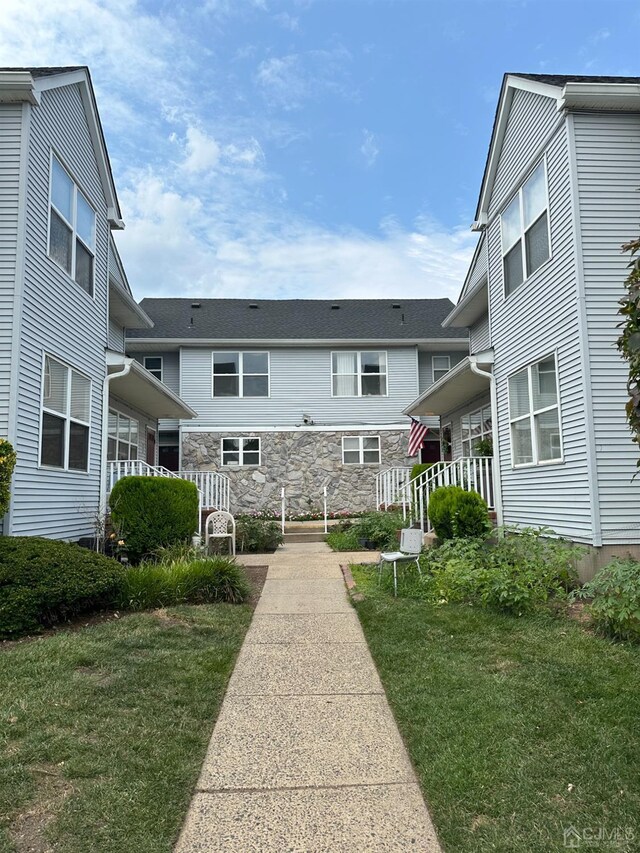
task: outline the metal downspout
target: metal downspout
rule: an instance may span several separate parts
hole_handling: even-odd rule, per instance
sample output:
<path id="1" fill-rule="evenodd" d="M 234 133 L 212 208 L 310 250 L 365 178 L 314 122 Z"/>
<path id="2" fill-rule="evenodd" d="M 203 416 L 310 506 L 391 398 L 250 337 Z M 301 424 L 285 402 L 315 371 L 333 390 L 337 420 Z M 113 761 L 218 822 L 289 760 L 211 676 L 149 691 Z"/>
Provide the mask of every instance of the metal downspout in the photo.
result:
<path id="1" fill-rule="evenodd" d="M 490 395 L 492 418 L 493 464 L 494 488 L 494 498 L 497 521 L 499 527 L 503 526 L 503 510 L 502 505 L 501 482 L 500 460 L 499 455 L 498 430 L 497 403 L 495 385 L 495 378 L 492 372 L 485 371 L 479 367 L 475 358 L 472 354 L 469 358 L 471 370 L 476 374 L 490 379 Z"/>
<path id="2" fill-rule="evenodd" d="M 102 434 L 101 449 L 100 494 L 99 499 L 99 514 L 101 519 L 105 517 L 107 508 L 106 485 L 107 472 L 106 468 L 107 462 L 108 422 L 109 394 L 109 384 L 111 380 L 126 376 L 130 372 L 133 361 L 133 358 L 125 357 L 125 363 L 123 368 L 118 372 L 106 375 L 103 384 Z"/>

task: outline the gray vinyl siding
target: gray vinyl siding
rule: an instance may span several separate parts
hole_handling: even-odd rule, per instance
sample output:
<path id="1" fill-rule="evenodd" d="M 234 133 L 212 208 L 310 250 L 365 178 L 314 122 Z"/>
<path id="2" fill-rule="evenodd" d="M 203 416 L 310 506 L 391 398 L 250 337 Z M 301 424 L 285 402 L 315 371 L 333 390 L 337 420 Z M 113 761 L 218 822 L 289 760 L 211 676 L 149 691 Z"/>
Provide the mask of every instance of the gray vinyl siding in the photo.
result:
<path id="1" fill-rule="evenodd" d="M 331 349 L 283 348 L 270 350 L 270 398 L 212 398 L 212 349 L 184 348 L 181 352 L 181 379 L 180 396 L 200 415 L 188 423 L 189 429 L 208 429 L 235 426 L 257 427 L 292 426 L 302 423 L 303 414 L 308 414 L 317 425 L 333 425 L 388 424 L 404 422 L 402 411 L 417 396 L 418 384 L 415 347 L 388 348 L 388 397 L 331 397 Z"/>
<path id="2" fill-rule="evenodd" d="M 150 351 L 143 353 L 135 353 L 134 358 L 144 366 L 144 361 L 145 357 L 150 356 L 162 357 L 163 363 L 162 382 L 171 390 L 180 396 L 180 355 L 179 351 Z M 159 430 L 178 430 L 180 421 L 177 419 L 160 419 L 158 423 Z"/>
<path id="3" fill-rule="evenodd" d="M 139 438 L 137 458 L 146 462 L 146 439 L 147 429 L 158 430 L 158 421 L 152 418 L 147 414 L 142 411 L 137 409 L 122 401 L 116 396 L 110 395 L 109 400 L 109 408 L 115 410 L 129 418 L 138 422 L 139 432 Z M 157 455 L 157 439 L 156 441 L 156 457 Z"/>
<path id="4" fill-rule="evenodd" d="M 491 338 L 488 313 L 483 316 L 483 317 L 471 326 L 469 331 L 470 339 L 470 352 L 474 354 L 485 351 L 491 347 Z"/>
<path id="5" fill-rule="evenodd" d="M 20 347 L 20 374 L 17 427 L 18 460 L 14 477 L 11 534 L 37 534 L 54 538 L 69 539 L 92 533 L 100 495 L 102 384 L 105 371 L 104 349 L 107 342 L 107 279 L 108 229 L 105 201 L 78 87 L 73 85 L 42 92 L 41 105 L 32 109 L 29 147 L 26 244 L 24 283 L 24 306 Z M 44 353 L 49 353 L 92 379 L 89 471 L 85 473 L 39 468 L 41 384 Z M 52 145 L 97 211 L 94 299 L 90 298 L 47 254 L 50 151 Z"/>
<path id="6" fill-rule="evenodd" d="M 462 457 L 462 437 L 461 420 L 463 415 L 474 412 L 483 407 L 490 405 L 490 393 L 484 393 L 473 398 L 462 406 L 457 409 L 450 412 L 440 418 L 442 425 L 451 424 L 452 430 L 452 461 Z"/>
<path id="7" fill-rule="evenodd" d="M 490 217 L 488 233 L 491 336 L 494 350 L 502 492 L 505 524 L 549 526 L 560 534 L 582 541 L 592 541 L 591 507 L 585 432 L 584 395 L 579 338 L 571 189 L 566 122 L 554 132 L 546 148 L 548 174 L 552 257 L 531 276 L 506 300 L 504 296 L 499 216 Z M 562 462 L 541 466 L 513 468 L 511 460 L 508 389 L 508 377 L 527 365 L 553 352 L 557 353 L 560 394 L 560 415 L 564 458 Z M 498 172 L 499 180 L 493 195 L 494 215 L 498 202 L 505 202 L 518 187 L 515 179 L 538 161 L 540 143 L 555 122 L 555 102 L 540 96 L 516 92 Z"/>
<path id="8" fill-rule="evenodd" d="M 419 380 L 419 392 L 420 394 L 433 384 L 433 368 L 432 359 L 433 355 L 450 357 L 450 366 L 452 368 L 467 356 L 467 352 L 454 351 L 434 353 L 419 351 L 418 356 Z"/>
<path id="9" fill-rule="evenodd" d="M 108 336 L 108 345 L 110 349 L 120 353 L 125 351 L 125 329 L 113 320 L 109 319 Z"/>
<path id="10" fill-rule="evenodd" d="M 617 304 L 623 294 L 629 256 L 621 254 L 620 245 L 637 236 L 640 214 L 640 114 L 575 113 L 573 119 L 580 211 L 580 228 L 583 251 L 583 271 L 590 368 L 590 393 L 592 399 L 597 476 L 603 543 L 640 543 L 640 484 L 632 479 L 636 471 L 638 447 L 632 443 L 625 416 L 627 367 L 618 354 L 615 344 L 619 334 Z"/>
<path id="11" fill-rule="evenodd" d="M 7 436 L 9 431 L 10 385 L 15 288 L 16 280 L 18 228 L 20 188 L 20 163 L 23 108 L 21 104 L 0 104 L 0 111 L 0 436 Z"/>

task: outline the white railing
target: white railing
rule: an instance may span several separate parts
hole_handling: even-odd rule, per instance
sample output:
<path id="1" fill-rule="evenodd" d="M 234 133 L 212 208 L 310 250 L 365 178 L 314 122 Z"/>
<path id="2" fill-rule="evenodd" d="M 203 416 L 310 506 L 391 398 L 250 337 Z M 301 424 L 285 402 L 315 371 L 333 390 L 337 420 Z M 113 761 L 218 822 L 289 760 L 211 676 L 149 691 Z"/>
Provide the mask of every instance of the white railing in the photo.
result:
<path id="1" fill-rule="evenodd" d="M 433 529 L 428 516 L 429 495 L 437 488 L 443 486 L 456 485 L 468 491 L 474 491 L 481 495 L 490 509 L 494 509 L 494 500 L 492 470 L 492 457 L 464 457 L 454 461 L 437 463 L 406 484 L 402 503 L 405 518 L 409 516 L 410 524 L 417 520 L 423 532 L 429 532 Z M 408 509 L 404 510 L 405 505 Z"/>
<path id="2" fill-rule="evenodd" d="M 281 497 L 280 518 L 281 530 L 284 536 L 286 524 L 286 491 L 285 487 L 281 487 Z M 323 488 L 323 511 L 324 533 L 328 534 L 328 496 L 327 487 L 326 484 Z"/>
<path id="3" fill-rule="evenodd" d="M 186 471 L 173 472 L 162 466 L 152 466 L 141 460 L 123 460 L 107 462 L 107 493 L 109 494 L 117 481 L 126 476 L 145 476 L 170 477 L 187 480 L 194 483 L 198 489 L 200 510 L 216 509 L 229 510 L 229 479 L 226 475 L 215 472 L 208 472 Z"/>
<path id="4" fill-rule="evenodd" d="M 376 509 L 380 509 L 383 505 L 386 508 L 392 505 L 402 504 L 404 509 L 404 502 L 406 495 L 406 487 L 410 480 L 411 468 L 407 467 L 394 467 L 379 473 L 376 477 Z"/>
<path id="5" fill-rule="evenodd" d="M 213 509 L 229 511 L 229 488 L 230 480 L 228 476 L 217 472 L 205 471 L 177 471 L 176 476 L 189 481 L 195 483 L 202 495 L 203 504 L 201 505 L 203 509 Z"/>

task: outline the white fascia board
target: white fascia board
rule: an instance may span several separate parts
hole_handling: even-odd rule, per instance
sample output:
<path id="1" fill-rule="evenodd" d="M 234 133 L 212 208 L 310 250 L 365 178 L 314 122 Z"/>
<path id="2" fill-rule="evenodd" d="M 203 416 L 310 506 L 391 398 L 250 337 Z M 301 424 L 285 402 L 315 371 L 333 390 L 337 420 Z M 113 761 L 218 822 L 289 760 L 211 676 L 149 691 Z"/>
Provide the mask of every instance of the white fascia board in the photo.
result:
<path id="1" fill-rule="evenodd" d="M 75 71 L 64 72 L 36 79 L 35 84 L 35 90 L 38 94 L 43 91 L 64 86 L 78 84 L 86 116 L 89 133 L 91 138 L 107 206 L 107 215 L 111 228 L 115 230 L 120 230 L 124 228 L 114 182 L 110 168 L 108 155 L 101 127 L 94 93 L 88 72 L 81 68 Z"/>
<path id="2" fill-rule="evenodd" d="M 442 323 L 443 328 L 467 328 L 480 318 L 483 314 L 488 312 L 488 281 L 485 276 L 476 286 L 463 297 Z"/>
<path id="3" fill-rule="evenodd" d="M 486 234 L 482 228 L 482 232 L 479 238 L 466 274 L 457 304 L 459 304 L 466 295 L 468 291 L 470 278 L 480 256 L 483 250 L 487 250 Z M 441 324 L 445 327 L 445 321 Z"/>
<path id="4" fill-rule="evenodd" d="M 109 280 L 109 316 L 125 328 L 136 329 L 144 329 L 153 328 L 153 322 L 130 294 L 116 281 L 114 277 L 110 275 Z"/>
<path id="5" fill-rule="evenodd" d="M 513 94 L 516 89 L 528 91 L 560 101 L 562 94 L 562 88 L 508 74 L 504 81 L 499 103 L 496 124 L 490 144 L 486 171 L 480 193 L 474 224 L 475 228 L 480 228 L 487 224 L 487 213 L 490 196 L 497 169 L 509 115 Z"/>
<path id="6" fill-rule="evenodd" d="M 468 339 L 464 337 L 445 338 L 379 339 L 296 339 L 218 338 L 194 339 L 152 337 L 148 338 L 136 337 L 127 338 L 127 349 L 133 351 L 146 350 L 150 347 L 167 349 L 194 347 L 198 348 L 247 347 L 253 348 L 266 347 L 285 347 L 289 348 L 302 347 L 331 347 L 349 349 L 364 347 L 401 347 L 412 348 L 417 346 L 422 349 L 435 351 L 456 350 L 466 351 L 468 347 Z"/>
<path id="7" fill-rule="evenodd" d="M 567 82 L 563 90 L 562 97 L 559 103 L 560 108 L 569 109 L 599 109 L 617 111 L 640 111 L 640 84 L 634 83 Z"/>
<path id="8" fill-rule="evenodd" d="M 223 426 L 217 425 L 213 426 L 205 425 L 184 424 L 181 426 L 182 432 L 199 433 L 208 432 L 217 433 L 235 433 L 242 434 L 265 433 L 294 432 L 364 432 L 369 433 L 373 432 L 396 431 L 402 430 L 407 431 L 411 428 L 409 423 L 403 421 L 397 423 L 373 424 L 332 424 L 294 425 L 280 426 L 276 425 L 268 426 L 237 425 Z"/>
<path id="9" fill-rule="evenodd" d="M 37 106 L 40 102 L 39 94 L 36 90 L 33 77 L 29 71 L 23 70 L 17 70 L 15 71 L 4 71 L 0 72 L 0 103 L 10 103 L 27 102 Z"/>

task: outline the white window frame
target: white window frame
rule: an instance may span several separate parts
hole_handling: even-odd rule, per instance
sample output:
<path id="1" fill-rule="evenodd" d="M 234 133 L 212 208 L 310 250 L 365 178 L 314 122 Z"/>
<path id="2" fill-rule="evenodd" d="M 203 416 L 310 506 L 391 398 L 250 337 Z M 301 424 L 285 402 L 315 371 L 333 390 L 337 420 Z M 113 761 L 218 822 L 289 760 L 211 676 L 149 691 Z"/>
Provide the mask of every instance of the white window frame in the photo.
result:
<path id="1" fill-rule="evenodd" d="M 553 351 L 539 358 L 522 368 L 511 373 L 507 379 L 507 393 L 509 405 L 509 432 L 511 447 L 511 462 L 512 468 L 523 468 L 540 467 L 564 463 L 563 436 L 557 351 Z M 533 370 L 536 365 L 553 357 L 555 364 L 556 400 L 555 404 L 534 410 L 533 406 L 532 383 Z M 535 416 L 550 411 L 557 410 L 558 416 L 558 435 L 560 456 L 552 459 L 540 460 L 537 436 L 535 425 Z M 527 370 L 529 412 L 523 415 L 513 417 L 511 413 L 511 396 L 509 384 L 509 379 Z M 515 450 L 513 438 L 513 423 L 529 420 L 529 425 L 531 437 L 532 461 L 520 463 L 515 462 Z"/>
<path id="2" fill-rule="evenodd" d="M 505 300 L 518 291 L 524 284 L 550 261 L 553 255 L 551 240 L 549 193 L 547 159 L 545 154 L 540 160 L 538 160 L 521 183 L 516 193 L 513 194 L 505 205 L 500 215 L 501 237 L 501 249 L 503 288 L 503 296 Z M 525 229 L 524 224 L 524 187 L 541 164 L 543 165 L 545 189 L 546 193 L 546 206 L 543 212 Z M 526 235 L 545 213 L 547 220 L 547 235 L 549 255 L 545 261 L 531 273 L 527 275 L 527 264 Z M 522 264 L 523 280 L 508 293 L 504 262 L 506 257 L 519 241 L 522 247 Z M 518 239 L 505 249 L 504 243 L 503 216 L 517 197 L 519 201 L 520 231 Z"/>
<path id="3" fill-rule="evenodd" d="M 474 443 L 480 440 L 491 439 L 493 438 L 491 411 L 490 402 L 483 406 L 466 413 L 461 416 L 461 446 L 463 458 L 476 456 L 474 447 Z M 471 423 L 474 415 L 479 415 L 480 428 L 480 432 L 474 436 L 471 435 Z M 490 426 L 486 428 L 486 421 L 482 413 L 488 410 Z M 468 438 L 464 438 L 464 430 L 466 427 Z M 469 453 L 465 453 L 465 445 L 468 445 Z"/>
<path id="4" fill-rule="evenodd" d="M 365 350 L 338 350 L 330 352 L 331 384 L 331 394 L 332 398 L 340 399 L 371 398 L 376 399 L 389 396 L 389 383 L 388 350 L 381 350 L 367 349 Z M 333 371 L 333 357 L 340 354 L 353 354 L 357 355 L 357 373 L 353 374 L 342 374 Z M 374 353 L 384 355 L 384 371 L 377 374 L 364 374 L 362 370 L 362 354 Z M 334 377 L 345 376 L 356 376 L 357 380 L 357 389 L 358 393 L 354 395 L 334 394 Z M 385 394 L 362 394 L 362 376 L 384 376 L 385 380 Z"/>
<path id="5" fill-rule="evenodd" d="M 447 374 L 451 369 L 451 357 L 448 355 L 432 355 L 432 379 L 433 383 L 437 382 Z M 436 359 L 446 359 L 447 365 L 446 369 L 441 367 L 436 369 L 435 362 Z M 441 373 L 441 375 L 436 380 L 436 372 Z"/>
<path id="6" fill-rule="evenodd" d="M 163 382 L 164 369 L 163 358 L 162 356 L 144 356 L 144 365 L 145 369 L 161 382 Z M 160 360 L 160 368 L 150 368 L 147 366 L 147 362 L 149 359 Z M 158 371 L 161 375 L 157 376 Z"/>
<path id="7" fill-rule="evenodd" d="M 225 436 L 220 440 L 221 468 L 236 468 L 245 467 L 256 468 L 262 466 L 262 446 L 261 437 L 256 435 L 244 435 L 242 436 Z M 255 450 L 244 451 L 244 441 L 258 441 L 258 463 L 244 463 L 244 457 L 245 452 L 255 454 Z M 238 441 L 240 448 L 236 451 L 224 451 L 224 440 L 231 440 Z M 237 453 L 239 457 L 239 463 L 225 463 L 225 454 L 229 453 Z"/>
<path id="8" fill-rule="evenodd" d="M 381 457 L 381 444 L 379 435 L 351 435 L 342 437 L 342 465 L 376 465 L 378 466 L 382 464 Z M 364 439 L 376 439 L 378 444 L 377 453 L 378 451 L 378 461 L 374 462 L 364 461 Z M 345 440 L 358 440 L 358 446 L 357 451 L 360 459 L 356 462 L 349 462 L 345 460 Z M 347 452 L 356 452 L 355 448 L 347 448 Z M 372 448 L 367 448 L 367 452 L 372 452 Z"/>
<path id="9" fill-rule="evenodd" d="M 270 351 L 262 350 L 242 350 L 222 349 L 220 350 L 213 350 L 211 356 L 211 393 L 212 399 L 223 400 L 239 399 L 241 398 L 257 400 L 270 398 L 270 380 L 271 376 Z M 238 395 L 215 395 L 215 384 L 214 361 L 215 355 L 223 353 L 237 354 L 239 374 L 218 374 L 221 376 L 238 376 Z M 244 395 L 244 376 L 264 376 L 266 375 L 267 379 L 267 395 Z M 267 355 L 267 374 L 245 373 L 243 369 L 245 354 L 254 355 Z"/>
<path id="10" fill-rule="evenodd" d="M 59 156 L 51 148 L 50 153 L 49 178 L 49 199 L 47 229 L 47 254 L 50 260 L 71 279 L 88 298 L 95 300 L 95 283 L 97 220 L 96 210 L 69 171 Z M 51 218 L 52 209 L 71 231 L 71 270 L 66 269 L 51 254 Z M 73 222 L 70 222 L 64 214 L 53 204 L 53 164 L 54 160 L 66 174 L 72 185 L 72 192 L 71 211 Z M 77 199 L 79 193 L 87 205 L 93 212 L 94 216 L 93 225 L 93 236 L 94 248 L 90 247 L 77 232 L 76 228 L 77 218 Z M 76 256 L 77 240 L 92 257 L 90 291 L 86 290 L 76 279 Z"/>
<path id="11" fill-rule="evenodd" d="M 55 471 L 68 471 L 74 474 L 88 474 L 90 467 L 92 432 L 91 417 L 93 397 L 93 384 L 90 377 L 58 358 L 47 353 L 43 353 L 42 360 L 40 410 L 40 434 L 38 456 L 38 468 Z M 42 462 L 42 444 L 44 436 L 43 422 L 45 413 L 64 421 L 63 466 L 51 465 Z M 45 406 L 46 363 L 48 358 L 67 370 L 66 408 L 65 414 Z M 75 468 L 69 467 L 70 442 L 70 423 L 75 423 L 88 428 L 87 437 L 87 460 L 85 468 Z M 88 381 L 89 385 L 89 397 L 88 402 L 89 420 L 85 421 L 71 416 L 71 403 L 72 377 L 74 373 Z"/>
<path id="12" fill-rule="evenodd" d="M 107 461 L 128 461 L 140 459 L 140 449 L 141 427 L 140 422 L 136 419 L 114 408 L 109 407 L 108 414 L 116 416 L 116 430 L 115 435 L 109 432 L 109 428 L 107 423 L 107 438 L 116 441 L 116 455 L 115 459 L 110 459 L 108 452 L 108 441 L 107 444 Z M 120 420 L 123 419 L 129 422 L 129 428 L 128 432 L 129 438 L 127 441 L 120 439 Z M 128 445 L 129 449 L 129 453 L 126 460 L 119 459 L 119 443 L 124 443 Z M 136 423 L 138 428 L 137 431 L 138 440 L 135 446 L 131 440 L 131 423 Z M 130 457 L 130 448 L 136 446 L 136 456 Z"/>

